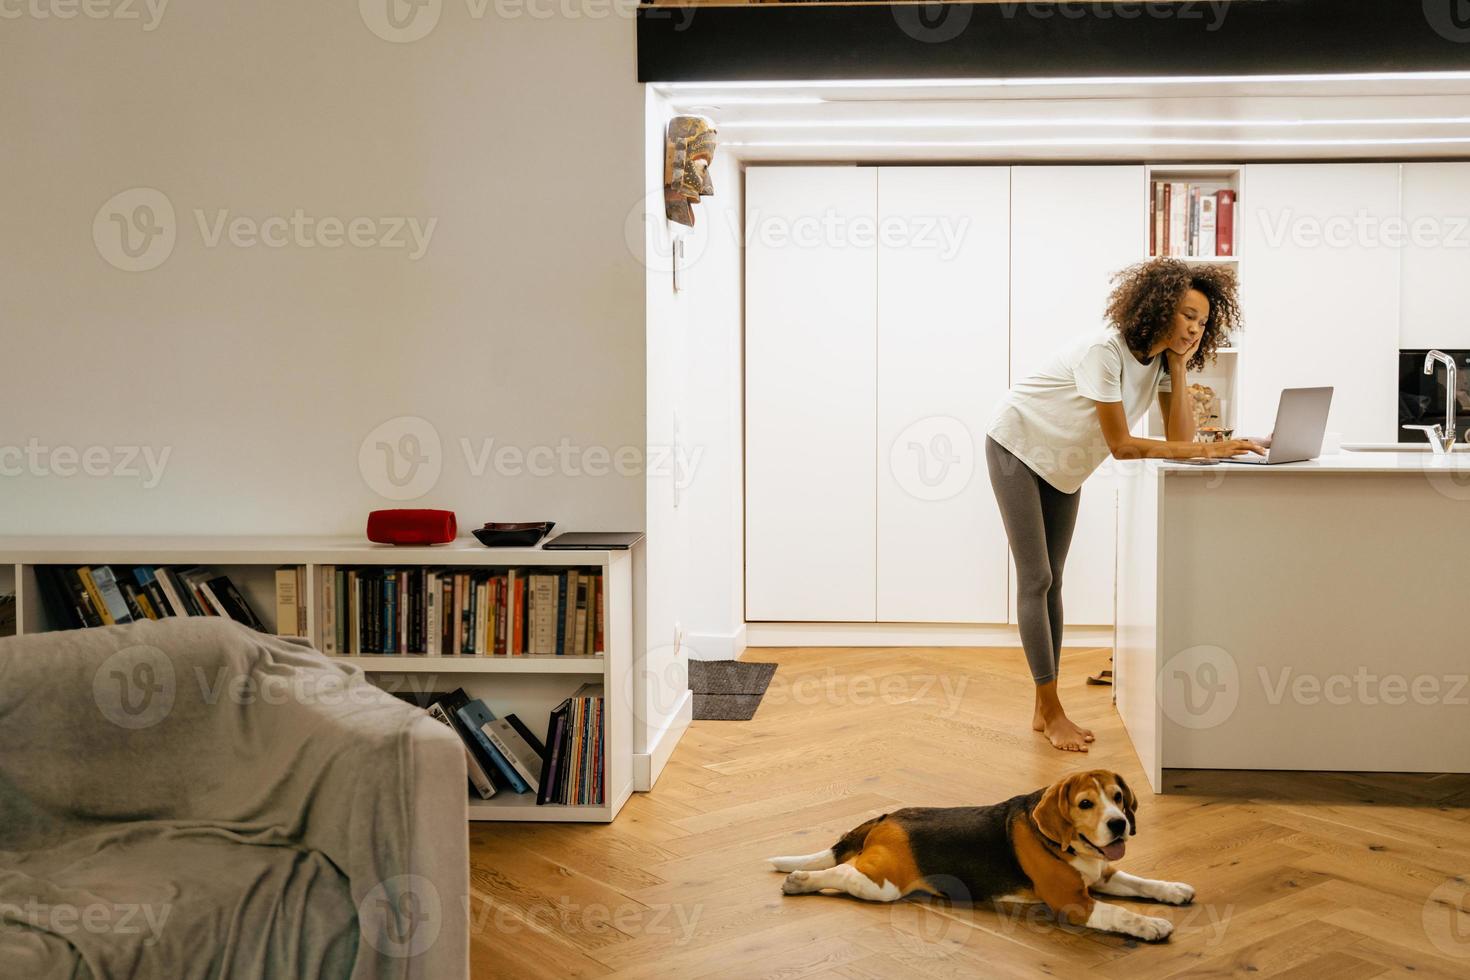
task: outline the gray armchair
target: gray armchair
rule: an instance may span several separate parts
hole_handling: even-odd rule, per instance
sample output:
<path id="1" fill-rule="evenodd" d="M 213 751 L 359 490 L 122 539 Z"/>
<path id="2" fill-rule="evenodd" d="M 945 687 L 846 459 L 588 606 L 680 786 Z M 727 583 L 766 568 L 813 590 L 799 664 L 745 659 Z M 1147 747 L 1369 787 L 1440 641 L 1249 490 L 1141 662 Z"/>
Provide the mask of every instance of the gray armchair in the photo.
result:
<path id="1" fill-rule="evenodd" d="M 7 978 L 233 978 L 350 978 L 354 980 L 461 980 L 468 976 L 468 840 L 464 754 L 456 735 L 426 714 L 367 684 L 359 670 L 332 661 L 299 642 L 261 635 L 229 621 L 180 619 L 0 640 L 0 963 Z"/>

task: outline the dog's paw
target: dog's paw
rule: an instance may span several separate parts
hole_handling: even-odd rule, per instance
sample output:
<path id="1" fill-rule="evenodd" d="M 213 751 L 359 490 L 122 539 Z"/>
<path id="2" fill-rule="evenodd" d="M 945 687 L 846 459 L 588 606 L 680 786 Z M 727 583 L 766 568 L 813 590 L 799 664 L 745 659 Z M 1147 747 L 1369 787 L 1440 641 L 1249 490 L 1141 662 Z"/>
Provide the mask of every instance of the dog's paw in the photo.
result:
<path id="1" fill-rule="evenodd" d="M 788 895 L 805 893 L 810 890 L 808 886 L 809 872 L 798 870 L 789 873 L 785 879 L 782 887 L 783 893 Z"/>
<path id="2" fill-rule="evenodd" d="M 1173 905 L 1188 905 L 1193 901 L 1195 893 L 1194 888 L 1186 883 L 1178 882 L 1161 882 L 1156 899 L 1163 903 Z"/>
<path id="3" fill-rule="evenodd" d="M 1172 932 L 1174 927 L 1170 920 L 1158 917 L 1145 916 L 1139 915 L 1129 925 L 1129 933 L 1137 938 L 1150 942 L 1161 942 L 1168 939 Z"/>

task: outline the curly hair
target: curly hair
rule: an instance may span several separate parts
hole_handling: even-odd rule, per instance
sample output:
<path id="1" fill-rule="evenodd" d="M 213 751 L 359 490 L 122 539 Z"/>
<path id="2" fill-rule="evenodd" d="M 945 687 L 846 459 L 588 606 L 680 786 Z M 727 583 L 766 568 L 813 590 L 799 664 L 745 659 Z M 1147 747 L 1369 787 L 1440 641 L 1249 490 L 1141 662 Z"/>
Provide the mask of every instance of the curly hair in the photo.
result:
<path id="1" fill-rule="evenodd" d="M 1203 368 L 1207 357 L 1213 360 L 1217 349 L 1225 345 L 1228 336 L 1241 328 L 1241 314 L 1237 294 L 1237 280 L 1234 268 L 1225 264 L 1188 264 L 1177 259 L 1160 258 L 1130 266 L 1111 276 L 1115 286 L 1109 298 L 1106 313 L 1107 321 L 1119 330 L 1131 349 L 1146 358 L 1154 344 L 1169 332 L 1172 320 L 1186 291 L 1194 289 L 1206 296 L 1210 306 L 1203 335 L 1195 352 L 1187 363 L 1187 369 L 1198 371 Z"/>

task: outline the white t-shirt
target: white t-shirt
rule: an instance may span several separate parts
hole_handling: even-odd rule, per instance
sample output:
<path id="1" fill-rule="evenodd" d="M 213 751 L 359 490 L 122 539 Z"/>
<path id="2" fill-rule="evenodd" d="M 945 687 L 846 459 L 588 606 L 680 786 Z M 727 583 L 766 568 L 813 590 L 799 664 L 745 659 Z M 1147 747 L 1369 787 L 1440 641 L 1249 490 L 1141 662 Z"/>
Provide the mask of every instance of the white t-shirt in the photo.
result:
<path id="1" fill-rule="evenodd" d="M 1065 493 L 1074 493 L 1110 454 L 1093 402 L 1122 402 L 1130 429 L 1146 414 L 1157 392 L 1172 390 L 1166 359 L 1161 353 L 1148 364 L 1139 363 L 1118 330 L 1110 326 L 1078 338 L 1039 371 L 1013 385 L 994 413 L 986 432 L 1055 488 Z"/>

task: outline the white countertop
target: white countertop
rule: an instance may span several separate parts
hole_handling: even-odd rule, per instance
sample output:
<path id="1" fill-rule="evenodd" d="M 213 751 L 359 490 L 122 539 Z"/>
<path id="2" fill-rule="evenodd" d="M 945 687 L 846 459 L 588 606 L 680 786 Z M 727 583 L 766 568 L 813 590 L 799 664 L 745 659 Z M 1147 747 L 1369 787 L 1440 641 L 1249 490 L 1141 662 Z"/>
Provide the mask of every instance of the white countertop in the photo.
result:
<path id="1" fill-rule="evenodd" d="M 1274 465 L 1244 465 L 1224 462 L 1204 466 L 1165 460 L 1150 460 L 1150 464 L 1167 474 L 1184 473 L 1217 475 L 1224 472 L 1280 475 L 1305 472 L 1330 474 L 1399 473 L 1435 474 L 1440 473 L 1470 473 L 1470 453 L 1439 455 L 1428 452 L 1345 452 L 1324 456 L 1314 460 Z"/>

